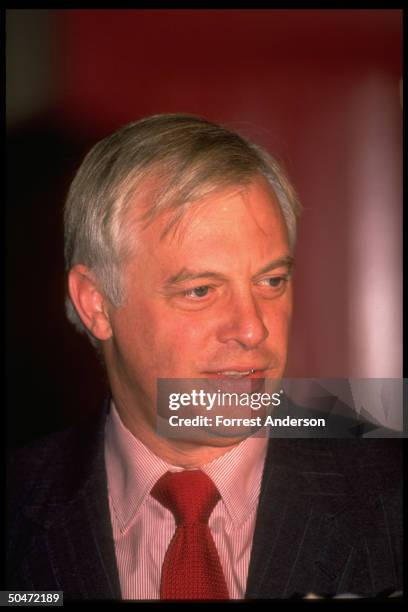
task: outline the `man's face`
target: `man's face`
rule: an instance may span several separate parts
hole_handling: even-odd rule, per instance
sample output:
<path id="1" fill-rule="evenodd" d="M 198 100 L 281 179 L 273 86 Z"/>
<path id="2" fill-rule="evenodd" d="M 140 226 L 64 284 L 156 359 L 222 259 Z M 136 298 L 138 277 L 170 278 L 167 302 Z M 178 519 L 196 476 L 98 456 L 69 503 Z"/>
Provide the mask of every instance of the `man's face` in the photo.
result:
<path id="1" fill-rule="evenodd" d="M 156 381 L 160 378 L 250 377 L 279 378 L 283 375 L 287 357 L 288 334 L 292 305 L 292 285 L 290 277 L 290 253 L 286 227 L 275 196 L 265 179 L 259 177 L 248 186 L 232 188 L 211 195 L 188 210 L 174 232 L 161 236 L 169 220 L 168 213 L 163 214 L 142 230 L 133 217 L 128 223 L 134 223 L 137 245 L 124 270 L 126 304 L 109 312 L 113 335 L 105 354 L 114 397 L 129 406 L 154 427 L 156 410 Z"/>

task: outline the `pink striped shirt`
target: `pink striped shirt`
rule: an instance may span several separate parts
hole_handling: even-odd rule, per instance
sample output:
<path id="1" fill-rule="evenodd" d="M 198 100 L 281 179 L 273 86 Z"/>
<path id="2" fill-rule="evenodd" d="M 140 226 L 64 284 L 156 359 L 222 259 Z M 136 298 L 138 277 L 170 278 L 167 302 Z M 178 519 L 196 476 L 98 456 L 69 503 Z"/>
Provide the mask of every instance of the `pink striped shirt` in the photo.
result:
<path id="1" fill-rule="evenodd" d="M 152 452 L 124 426 L 112 402 L 106 425 L 105 457 L 107 472 L 110 511 L 118 570 L 123 599 L 159 599 L 161 569 L 166 551 L 176 529 L 173 515 L 150 495 L 153 485 L 167 470 L 178 471 L 181 467 L 171 466 Z M 221 496 L 209 519 L 209 526 L 217 548 L 231 599 L 242 599 L 245 595 L 247 576 L 261 480 L 268 438 L 251 436 L 220 457 L 200 468 L 215 482 Z"/>

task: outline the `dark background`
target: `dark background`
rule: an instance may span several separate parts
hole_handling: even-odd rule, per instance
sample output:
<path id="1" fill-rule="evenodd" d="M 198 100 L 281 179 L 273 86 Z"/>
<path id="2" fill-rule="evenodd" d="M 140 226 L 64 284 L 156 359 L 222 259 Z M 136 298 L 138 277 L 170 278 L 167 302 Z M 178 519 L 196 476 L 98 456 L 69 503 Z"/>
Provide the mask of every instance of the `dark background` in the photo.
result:
<path id="1" fill-rule="evenodd" d="M 402 10 L 298 10 L 58 10 L 7 10 L 7 179 L 6 232 L 7 417 L 8 445 L 13 446 L 68 424 L 97 408 L 108 390 L 104 371 L 87 339 L 74 331 L 65 318 L 62 210 L 69 183 L 89 146 L 123 124 L 159 112 L 191 112 L 225 124 L 264 146 L 284 163 L 299 193 L 304 209 L 296 254 L 295 307 L 288 377 L 401 377 L 402 294 L 402 184 Z"/>

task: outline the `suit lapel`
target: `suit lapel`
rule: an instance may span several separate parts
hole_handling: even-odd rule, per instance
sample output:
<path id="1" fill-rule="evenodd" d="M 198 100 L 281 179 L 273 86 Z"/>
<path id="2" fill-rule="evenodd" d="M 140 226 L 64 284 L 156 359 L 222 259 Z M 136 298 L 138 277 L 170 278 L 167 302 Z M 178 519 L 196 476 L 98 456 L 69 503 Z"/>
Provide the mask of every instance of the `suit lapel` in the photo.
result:
<path id="1" fill-rule="evenodd" d="M 330 592 L 339 582 L 354 548 L 342 537 L 332 519 L 343 509 L 348 499 L 347 481 L 335 465 L 325 440 L 271 439 L 265 463 L 246 591 L 246 598 L 283 598 L 294 597 L 311 591 L 320 592 Z"/>
<path id="2" fill-rule="evenodd" d="M 121 594 L 115 554 L 107 493 L 107 482 L 104 459 L 104 430 L 107 407 L 106 405 L 96 425 L 95 417 L 90 425 L 82 428 L 79 440 L 75 437 L 75 445 L 67 446 L 63 479 L 69 485 L 64 489 L 50 478 L 39 486 L 33 500 L 25 509 L 27 522 L 24 540 L 31 543 L 25 555 L 24 570 L 33 589 L 38 584 L 54 584 L 57 591 L 62 584 L 69 599 L 121 599 Z M 46 504 L 39 498 L 46 498 Z"/>

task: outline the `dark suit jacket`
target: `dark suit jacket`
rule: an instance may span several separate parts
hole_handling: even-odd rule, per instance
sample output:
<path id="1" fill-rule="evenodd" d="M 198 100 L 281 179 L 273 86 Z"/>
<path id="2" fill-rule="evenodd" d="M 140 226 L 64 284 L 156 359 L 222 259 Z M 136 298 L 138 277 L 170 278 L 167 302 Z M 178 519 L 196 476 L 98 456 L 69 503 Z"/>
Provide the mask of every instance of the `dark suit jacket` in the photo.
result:
<path id="1" fill-rule="evenodd" d="M 309 592 L 328 596 L 348 592 L 370 597 L 402 589 L 402 517 L 401 498 L 402 478 L 401 439 L 283 439 L 273 438 L 269 442 L 263 477 L 246 592 L 246 598 L 283 598 L 296 597 Z M 16 453 L 11 462 L 9 481 L 8 551 L 7 555 L 8 589 L 23 590 L 63 590 L 65 599 L 120 599 L 121 595 L 110 520 L 104 459 L 104 430 L 108 403 L 99 415 L 76 427 L 49 436 Z"/>

